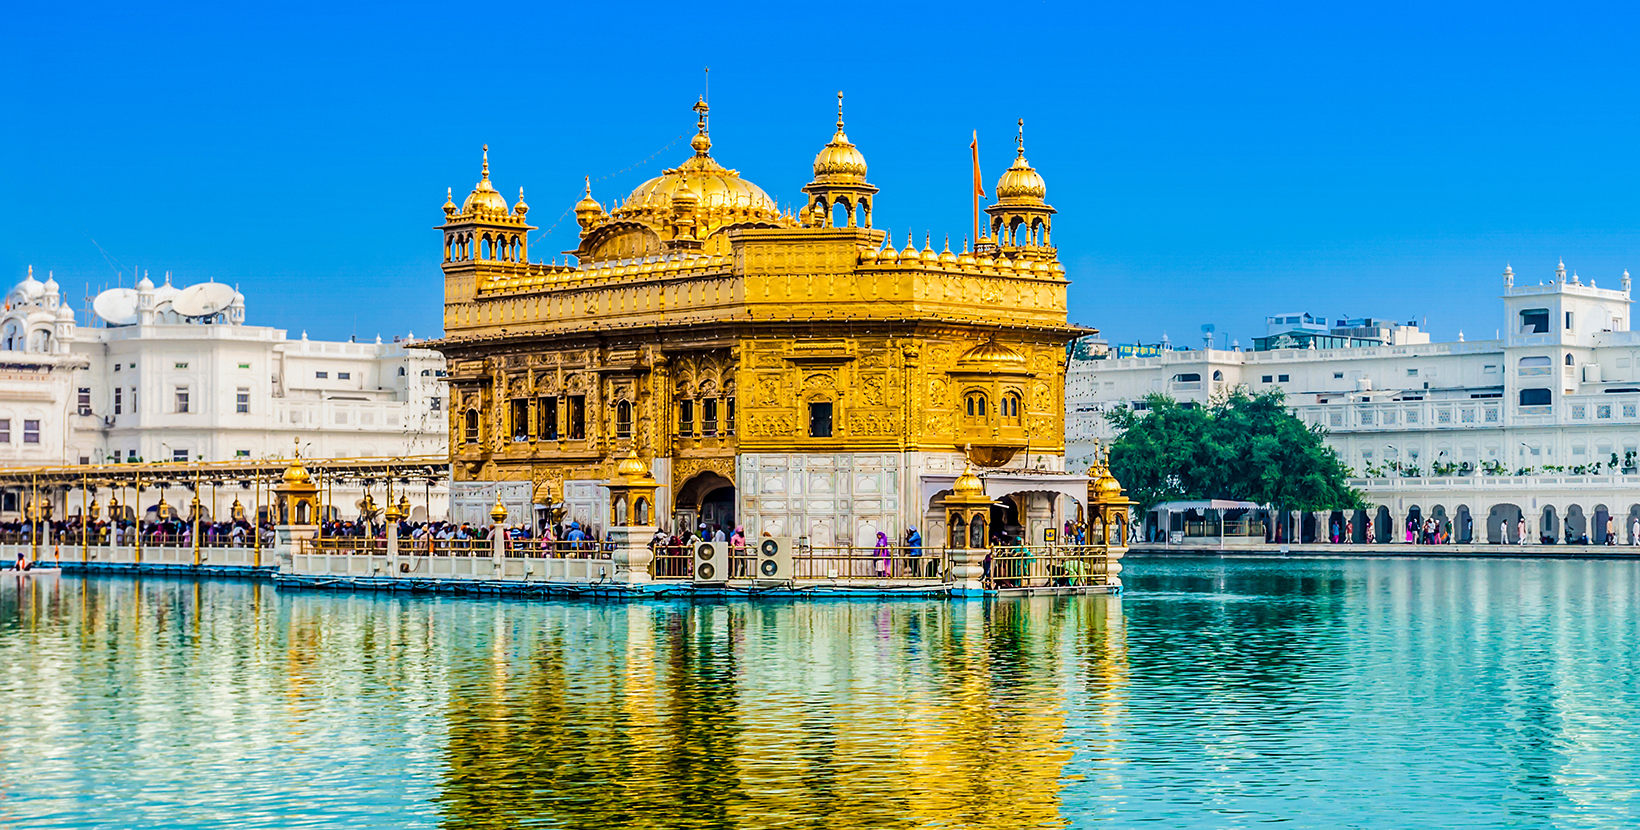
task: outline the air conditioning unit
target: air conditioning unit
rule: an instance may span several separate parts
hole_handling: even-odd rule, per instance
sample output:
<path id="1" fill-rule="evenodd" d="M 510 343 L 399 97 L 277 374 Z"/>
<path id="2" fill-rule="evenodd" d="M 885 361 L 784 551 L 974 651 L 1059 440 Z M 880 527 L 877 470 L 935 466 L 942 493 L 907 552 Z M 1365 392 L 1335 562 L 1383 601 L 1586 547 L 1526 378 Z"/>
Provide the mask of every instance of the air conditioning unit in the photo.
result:
<path id="1" fill-rule="evenodd" d="M 696 543 L 694 551 L 693 574 L 693 583 L 725 583 L 729 577 L 728 546 L 725 542 L 702 541 Z"/>
<path id="2" fill-rule="evenodd" d="M 791 581 L 794 577 L 793 556 L 796 546 L 796 540 L 791 537 L 764 537 L 756 541 L 753 579 L 758 581 L 781 582 Z"/>

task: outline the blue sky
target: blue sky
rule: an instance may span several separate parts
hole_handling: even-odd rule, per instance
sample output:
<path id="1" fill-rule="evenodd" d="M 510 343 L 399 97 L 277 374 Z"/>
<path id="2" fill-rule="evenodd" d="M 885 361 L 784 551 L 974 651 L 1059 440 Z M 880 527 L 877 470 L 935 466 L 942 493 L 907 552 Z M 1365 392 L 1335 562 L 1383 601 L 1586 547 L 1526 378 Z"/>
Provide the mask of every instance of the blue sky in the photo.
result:
<path id="1" fill-rule="evenodd" d="M 116 5 L 32 4 L 11 9 L 0 43 L 9 117 L 0 137 L 6 220 L 0 224 L 0 276 L 51 270 L 75 299 L 143 268 L 187 284 L 213 277 L 246 291 L 252 321 L 324 337 L 438 333 L 442 296 L 436 231 L 446 186 L 460 199 L 476 180 L 480 144 L 490 143 L 493 179 L 511 201 L 522 184 L 540 232 L 536 254 L 574 247 L 572 205 L 587 174 L 604 204 L 689 154 L 685 140 L 633 168 L 691 130 L 702 67 L 711 66 L 714 154 L 785 204 L 797 202 L 815 153 L 830 136 L 836 90 L 846 91 L 848 128 L 881 188 L 877 226 L 959 240 L 969 225 L 967 137 L 979 129 L 988 184 L 1010 161 L 1015 119 L 1027 119 L 1027 155 L 1046 178 L 1060 252 L 1072 279 L 1071 318 L 1118 340 L 1196 342 L 1203 322 L 1248 343 L 1275 310 L 1427 320 L 1437 338 L 1491 337 L 1500 320 L 1501 269 L 1509 261 L 1524 282 L 1548 277 L 1557 259 L 1602 285 L 1639 266 L 1636 4 L 1245 4 L 1236 6 L 1157 3 L 903 6 L 674 4 Z"/>

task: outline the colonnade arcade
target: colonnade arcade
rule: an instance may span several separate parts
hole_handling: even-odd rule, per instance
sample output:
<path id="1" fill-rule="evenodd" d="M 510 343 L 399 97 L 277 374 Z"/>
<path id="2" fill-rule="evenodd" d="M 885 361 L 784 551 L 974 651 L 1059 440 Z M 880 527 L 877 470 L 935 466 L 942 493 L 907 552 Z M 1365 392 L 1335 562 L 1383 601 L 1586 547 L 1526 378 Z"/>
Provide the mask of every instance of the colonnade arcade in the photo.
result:
<path id="1" fill-rule="evenodd" d="M 1607 545 L 1608 528 L 1615 545 L 1640 545 L 1640 501 L 1540 499 L 1535 506 L 1503 501 L 1470 504 L 1465 501 L 1436 501 L 1428 504 L 1408 503 L 1398 511 L 1383 503 L 1352 511 L 1278 511 L 1270 533 L 1270 542 L 1365 544 L 1408 543 L 1409 524 L 1413 527 L 1411 544 L 1430 544 L 1425 535 L 1425 519 L 1434 519 L 1438 544 L 1520 544 L 1523 533 L 1527 544 Z"/>
<path id="2" fill-rule="evenodd" d="M 385 459 L 271 459 L 240 462 L 88 465 L 7 469 L 0 476 L 0 522 L 78 523 L 82 520 L 132 522 L 140 516 L 147 523 L 169 520 L 187 522 L 249 521 L 254 517 L 261 523 L 292 523 L 292 517 L 277 515 L 274 493 L 286 471 L 299 464 L 306 467 L 317 490 L 319 509 L 311 519 L 380 522 L 384 517 L 401 516 L 412 523 L 444 518 L 447 502 L 448 462 L 440 456 Z"/>

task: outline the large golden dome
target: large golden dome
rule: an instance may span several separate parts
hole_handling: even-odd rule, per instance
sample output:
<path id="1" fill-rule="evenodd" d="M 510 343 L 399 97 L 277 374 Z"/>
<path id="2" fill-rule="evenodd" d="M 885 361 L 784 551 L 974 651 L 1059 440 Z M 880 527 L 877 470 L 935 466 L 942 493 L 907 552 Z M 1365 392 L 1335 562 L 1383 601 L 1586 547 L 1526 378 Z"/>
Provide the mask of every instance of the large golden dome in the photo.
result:
<path id="1" fill-rule="evenodd" d="M 619 212 L 627 213 L 651 210 L 669 210 L 674 197 L 684 190 L 690 191 L 701 207 L 773 214 L 777 209 L 772 199 L 758 186 L 740 177 L 737 171 L 724 168 L 703 151 L 676 168 L 669 169 L 635 188 L 620 207 Z"/>
<path id="2" fill-rule="evenodd" d="M 696 154 L 677 167 L 668 170 L 636 187 L 614 213 L 628 215 L 650 211 L 669 211 L 674 198 L 684 190 L 693 196 L 701 209 L 776 215 L 779 211 L 771 198 L 758 186 L 742 178 L 736 170 L 725 168 L 709 155 L 711 142 L 706 129 L 705 117 L 708 109 L 703 101 L 694 106 L 699 115 L 697 135 L 690 142 Z"/>

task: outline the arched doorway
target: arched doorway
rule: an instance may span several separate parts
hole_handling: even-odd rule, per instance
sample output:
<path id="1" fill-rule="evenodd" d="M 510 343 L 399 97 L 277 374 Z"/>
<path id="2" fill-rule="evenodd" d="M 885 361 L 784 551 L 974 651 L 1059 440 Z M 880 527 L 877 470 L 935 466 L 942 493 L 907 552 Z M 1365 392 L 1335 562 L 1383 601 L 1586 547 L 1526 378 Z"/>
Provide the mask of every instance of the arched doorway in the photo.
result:
<path id="1" fill-rule="evenodd" d="M 1403 526 L 1395 528 L 1395 532 L 1392 541 L 1418 543 L 1422 541 L 1421 537 L 1423 521 L 1425 517 L 1421 507 L 1414 505 L 1408 508 L 1407 517 Z"/>
<path id="2" fill-rule="evenodd" d="M 1536 541 L 1546 544 L 1554 544 L 1560 537 L 1559 533 L 1561 526 L 1560 517 L 1552 505 L 1546 505 L 1542 510 L 1540 518 L 1539 531 L 1540 538 Z"/>
<path id="3" fill-rule="evenodd" d="M 1603 546 L 1607 541 L 1606 527 L 1611 515 L 1606 505 L 1597 503 L 1593 511 L 1593 520 L 1589 535 L 1591 543 Z M 1614 525 L 1612 534 L 1616 536 L 1616 530 Z"/>
<path id="4" fill-rule="evenodd" d="M 1486 538 L 1488 544 L 1504 544 L 1519 543 L 1516 529 L 1524 514 L 1517 505 L 1505 503 L 1491 506 L 1486 521 Z"/>
<path id="5" fill-rule="evenodd" d="M 1391 541 L 1394 537 L 1393 519 L 1387 506 L 1379 505 L 1373 517 L 1373 538 L 1367 541 L 1377 543 L 1383 543 Z"/>
<path id="6" fill-rule="evenodd" d="M 732 534 L 735 524 L 735 489 L 732 481 L 713 471 L 703 471 L 682 482 L 674 500 L 673 525 L 678 533 L 693 529 L 708 537 L 720 527 L 726 536 Z M 756 536 L 756 529 L 748 529 L 748 535 Z M 705 524 L 704 533 L 699 527 Z"/>
<path id="7" fill-rule="evenodd" d="M 1317 537 L 1316 514 L 1306 511 L 1302 515 L 1302 523 L 1300 535 L 1300 541 L 1304 543 L 1312 543 L 1318 541 Z"/>
<path id="8" fill-rule="evenodd" d="M 1461 544 L 1469 544 L 1474 542 L 1473 518 L 1467 505 L 1460 505 L 1456 511 L 1453 530 L 1454 541 Z"/>
<path id="9" fill-rule="evenodd" d="M 1451 540 L 1456 537 L 1447 536 L 1448 528 L 1447 528 L 1450 518 L 1447 514 L 1446 509 L 1443 505 L 1436 505 L 1431 508 L 1430 515 L 1434 522 L 1434 536 L 1429 541 L 1434 544 L 1438 544 L 1444 539 Z M 1452 527 L 1452 533 L 1456 534 L 1456 528 Z"/>
<path id="10" fill-rule="evenodd" d="M 1628 538 L 1628 545 L 1640 545 L 1640 504 L 1633 504 L 1629 509 L 1625 523 L 1627 527 L 1623 529 L 1623 538 Z"/>
<path id="11" fill-rule="evenodd" d="M 1568 544 L 1588 544 L 1588 525 L 1586 516 L 1583 509 L 1580 505 L 1573 504 L 1567 508 L 1565 522 L 1565 539 Z"/>

